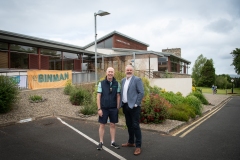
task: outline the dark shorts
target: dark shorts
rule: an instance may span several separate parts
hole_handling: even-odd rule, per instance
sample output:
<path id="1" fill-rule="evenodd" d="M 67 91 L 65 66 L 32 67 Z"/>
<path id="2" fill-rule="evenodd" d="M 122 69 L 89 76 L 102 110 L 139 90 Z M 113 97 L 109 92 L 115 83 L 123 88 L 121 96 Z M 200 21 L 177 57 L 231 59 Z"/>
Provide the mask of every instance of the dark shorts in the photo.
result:
<path id="1" fill-rule="evenodd" d="M 117 108 L 113 108 L 107 109 L 102 108 L 103 115 L 101 118 L 99 115 L 99 118 L 98 122 L 104 124 L 106 124 L 108 120 L 109 117 L 110 122 L 113 123 L 118 123 L 118 110 Z"/>

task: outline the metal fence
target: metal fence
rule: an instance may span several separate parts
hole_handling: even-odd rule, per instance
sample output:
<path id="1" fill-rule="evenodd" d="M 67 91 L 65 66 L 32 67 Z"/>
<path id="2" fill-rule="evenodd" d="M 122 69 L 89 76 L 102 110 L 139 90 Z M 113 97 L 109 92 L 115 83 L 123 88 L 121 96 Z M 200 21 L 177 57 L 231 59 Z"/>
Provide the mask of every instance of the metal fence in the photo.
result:
<path id="1" fill-rule="evenodd" d="M 28 89 L 28 76 L 26 71 L 0 71 L 0 75 L 8 76 L 9 77 L 13 79 L 18 85 L 19 89 L 24 90 L 24 89 Z M 72 72 L 72 84 L 79 84 L 84 83 L 95 82 L 95 72 Z"/>

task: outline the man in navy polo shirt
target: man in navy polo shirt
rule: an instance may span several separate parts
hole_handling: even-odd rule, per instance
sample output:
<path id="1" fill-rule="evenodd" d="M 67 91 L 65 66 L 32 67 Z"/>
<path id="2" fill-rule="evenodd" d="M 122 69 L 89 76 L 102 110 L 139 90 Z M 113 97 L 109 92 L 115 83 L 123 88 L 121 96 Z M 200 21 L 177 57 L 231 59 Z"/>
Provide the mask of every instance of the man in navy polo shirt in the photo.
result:
<path id="1" fill-rule="evenodd" d="M 100 140 L 99 144 L 97 148 L 98 150 L 102 150 L 104 133 L 105 129 L 105 125 L 107 122 L 109 117 L 110 123 L 110 128 L 111 142 L 111 146 L 117 149 L 121 148 L 115 142 L 115 136 L 116 130 L 115 123 L 118 123 L 118 112 L 120 104 L 120 85 L 116 80 L 114 77 L 114 70 L 112 67 L 108 67 L 106 73 L 106 78 L 98 84 L 97 102 L 99 119 L 98 122 L 100 123 L 99 132 L 99 136 Z"/>

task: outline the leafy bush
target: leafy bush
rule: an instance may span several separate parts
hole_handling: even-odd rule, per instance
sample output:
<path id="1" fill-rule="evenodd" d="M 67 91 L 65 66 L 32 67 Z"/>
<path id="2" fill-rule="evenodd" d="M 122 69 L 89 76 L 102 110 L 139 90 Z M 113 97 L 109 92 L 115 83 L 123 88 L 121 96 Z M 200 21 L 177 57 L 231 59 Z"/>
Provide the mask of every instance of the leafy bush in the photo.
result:
<path id="1" fill-rule="evenodd" d="M 87 103 L 91 103 L 92 99 L 92 94 L 87 90 L 81 87 L 74 89 L 70 94 L 70 102 L 74 105 L 83 105 L 85 102 L 85 104 Z"/>
<path id="2" fill-rule="evenodd" d="M 167 112 L 167 108 L 171 107 L 171 105 L 168 101 L 161 97 L 157 94 L 151 94 L 144 97 L 142 102 L 141 113 L 140 119 L 141 123 L 161 123 L 166 120 L 167 116 L 168 118 Z"/>
<path id="3" fill-rule="evenodd" d="M 198 92 L 193 92 L 189 95 L 192 95 L 198 98 L 202 103 L 203 104 L 208 105 L 209 103 L 206 99 L 202 93 L 197 91 Z"/>
<path id="4" fill-rule="evenodd" d="M 200 88 L 196 88 L 196 92 L 198 92 L 202 93 L 202 89 Z"/>
<path id="5" fill-rule="evenodd" d="M 30 100 L 34 102 L 41 101 L 43 100 L 42 96 L 36 95 L 32 95 L 29 97 L 29 101 Z"/>
<path id="6" fill-rule="evenodd" d="M 189 119 L 188 115 L 183 111 L 179 111 L 179 110 L 175 108 L 171 108 L 168 110 L 169 118 L 169 119 L 183 121 L 188 121 Z"/>
<path id="7" fill-rule="evenodd" d="M 201 115 L 202 113 L 202 107 L 203 107 L 201 102 L 198 98 L 193 95 L 189 95 L 184 99 L 183 103 L 192 107 L 193 107 L 194 111 L 196 115 Z"/>
<path id="8" fill-rule="evenodd" d="M 177 92 L 176 94 L 177 96 L 181 96 L 182 98 L 182 93 L 181 92 Z"/>
<path id="9" fill-rule="evenodd" d="M 10 78 L 6 76 L 2 76 L 1 74 L 0 79 L 0 113 L 5 113 L 11 110 L 12 107 L 14 103 L 18 100 L 18 96 L 19 92 L 16 82 Z"/>
<path id="10" fill-rule="evenodd" d="M 194 110 L 193 107 L 190 106 L 182 103 L 181 104 L 175 105 L 172 107 L 168 109 L 169 119 L 183 121 L 188 121 L 190 117 L 191 118 L 195 118 L 196 115 Z"/>
<path id="11" fill-rule="evenodd" d="M 180 94 L 175 94 L 172 92 L 163 92 L 159 95 L 163 97 L 172 104 L 175 105 L 182 103 L 184 101 L 184 97 Z"/>
<path id="12" fill-rule="evenodd" d="M 97 104 L 95 103 L 89 103 L 91 104 L 87 103 L 89 104 L 85 103 L 84 105 L 80 110 L 81 113 L 85 115 L 92 115 L 97 113 Z"/>
<path id="13" fill-rule="evenodd" d="M 114 76 L 116 80 L 120 83 L 121 83 L 121 80 L 125 77 L 126 77 L 124 72 L 117 71 L 115 70 Z"/>
<path id="14" fill-rule="evenodd" d="M 64 90 L 64 94 L 69 95 L 71 95 L 69 94 L 73 91 L 74 87 L 72 86 L 72 82 L 69 80 L 68 80 L 65 86 Z"/>
<path id="15" fill-rule="evenodd" d="M 148 79 L 144 77 L 140 78 L 142 79 L 144 90 L 144 96 L 151 94 L 150 93 L 150 84 Z"/>
<path id="16" fill-rule="evenodd" d="M 150 85 L 150 93 L 155 94 L 160 94 L 161 92 L 161 88 L 157 86 L 151 87 Z"/>

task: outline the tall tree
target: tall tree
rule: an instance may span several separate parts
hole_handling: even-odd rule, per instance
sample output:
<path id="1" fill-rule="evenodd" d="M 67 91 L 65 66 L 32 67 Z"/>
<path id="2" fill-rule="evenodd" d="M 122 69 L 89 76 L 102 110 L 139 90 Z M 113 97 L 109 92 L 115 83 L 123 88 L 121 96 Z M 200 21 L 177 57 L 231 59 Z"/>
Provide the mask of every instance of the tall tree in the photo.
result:
<path id="1" fill-rule="evenodd" d="M 209 61 L 208 59 L 202 68 L 201 72 L 201 76 L 199 80 L 199 86 L 206 87 L 211 87 L 214 83 L 215 85 L 215 69 L 213 65 L 213 61 L 211 58 Z"/>
<path id="2" fill-rule="evenodd" d="M 233 59 L 233 63 L 230 65 L 232 65 L 236 68 L 234 68 L 237 74 L 240 74 L 240 48 L 237 48 L 230 53 L 231 55 L 232 53 Z"/>
<path id="3" fill-rule="evenodd" d="M 202 54 L 198 56 L 196 60 L 192 69 L 192 76 L 191 76 L 195 81 L 196 86 L 198 86 L 199 80 L 201 76 L 201 71 L 203 67 L 207 60 L 207 58 L 205 58 Z"/>

